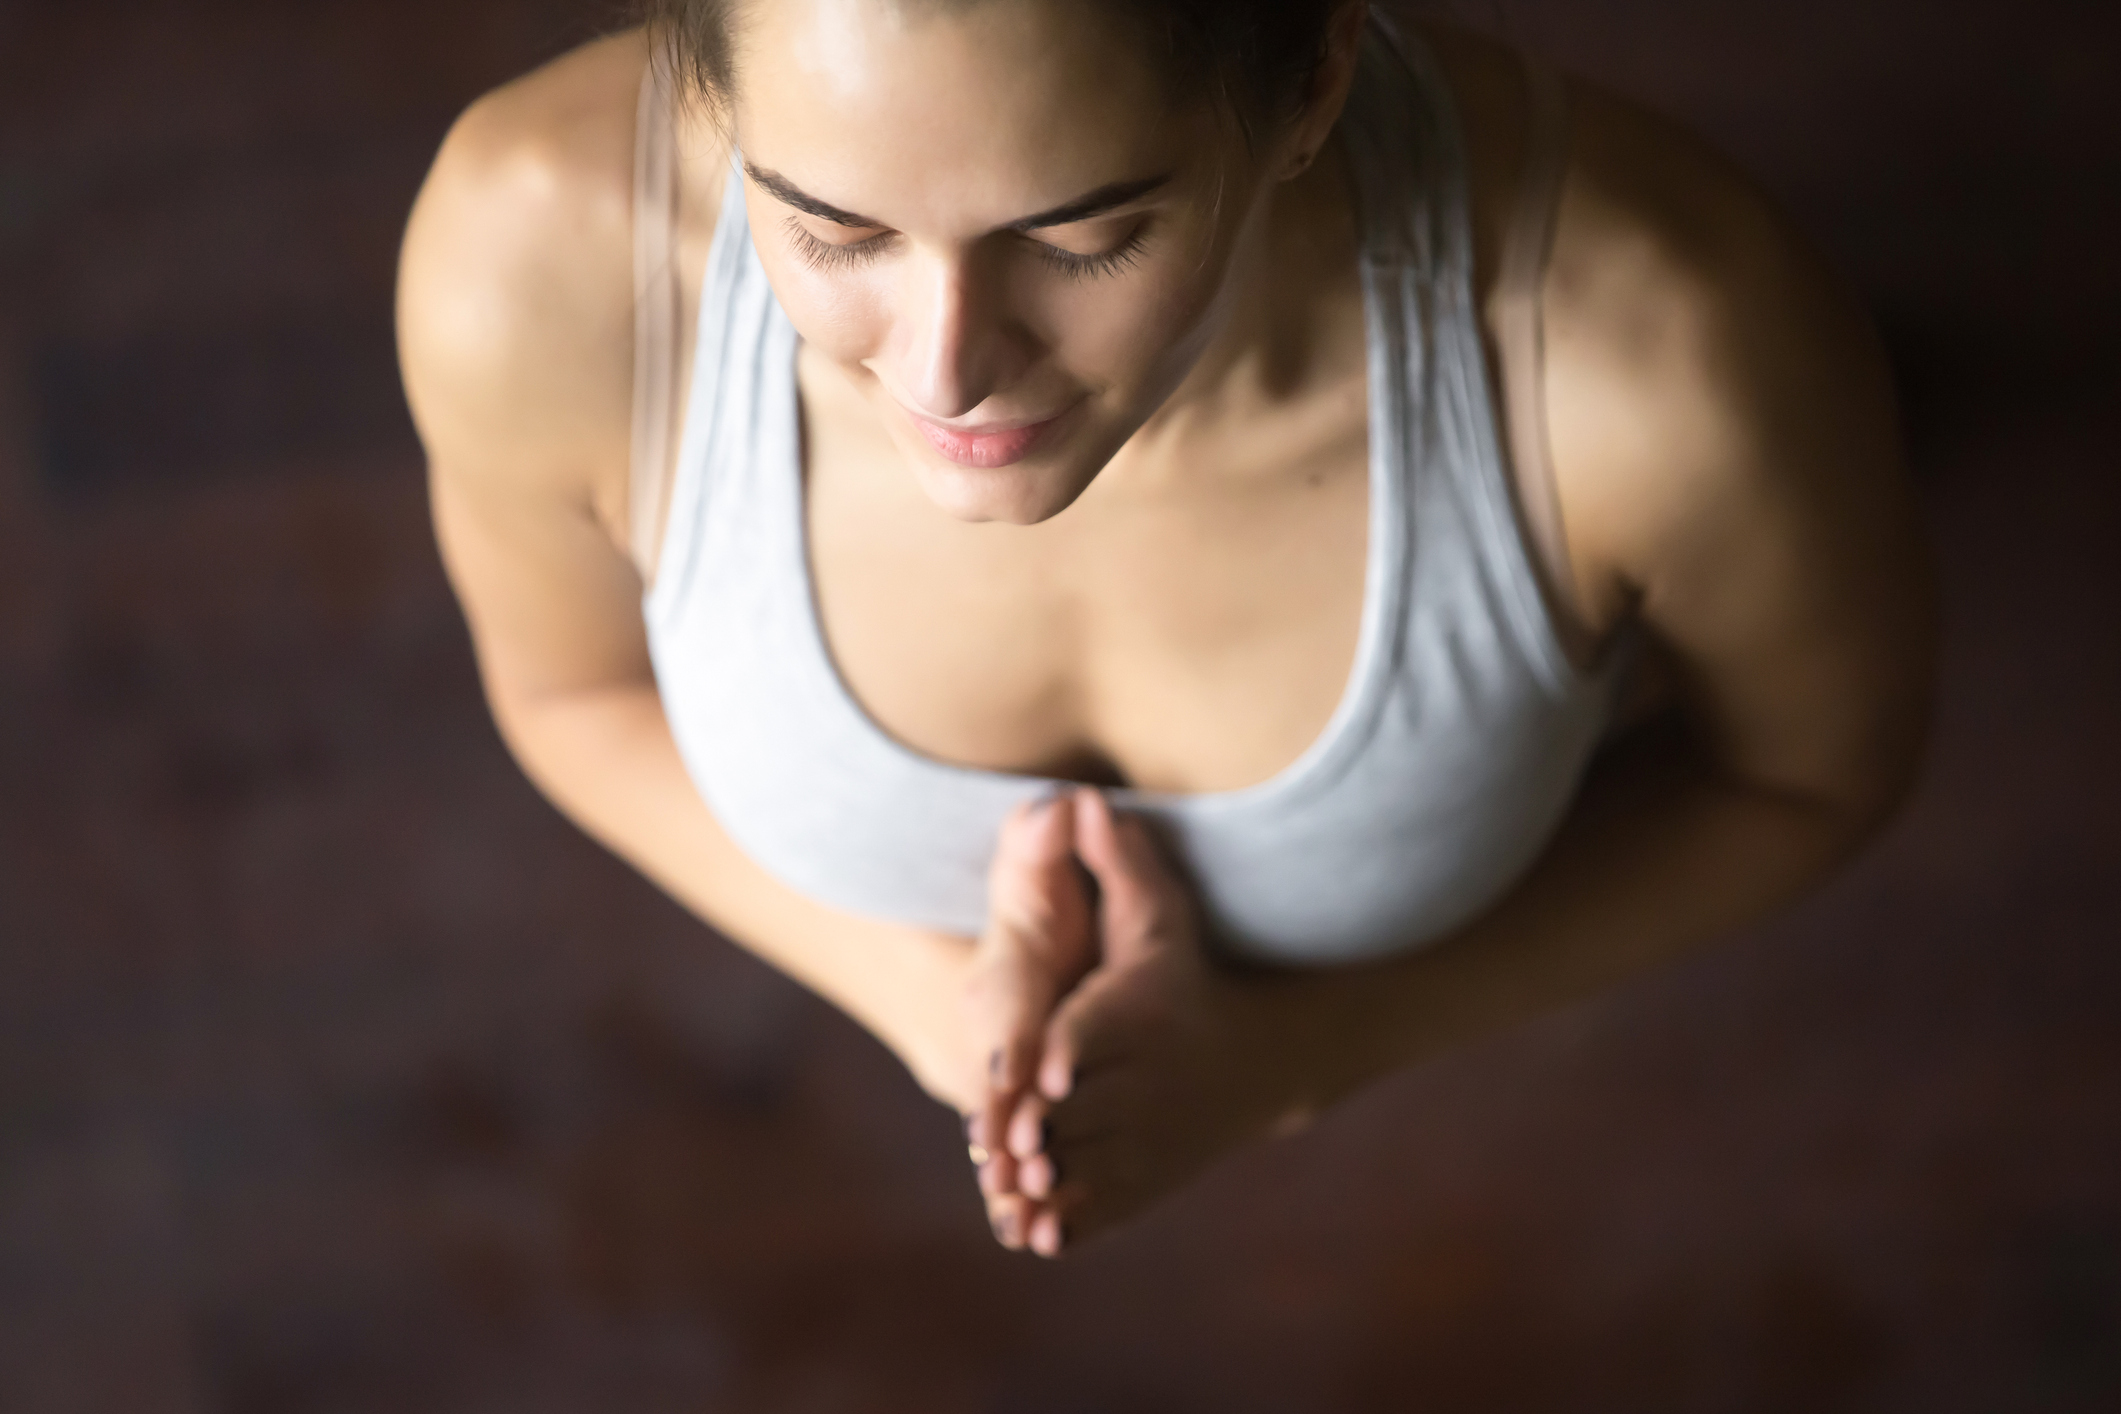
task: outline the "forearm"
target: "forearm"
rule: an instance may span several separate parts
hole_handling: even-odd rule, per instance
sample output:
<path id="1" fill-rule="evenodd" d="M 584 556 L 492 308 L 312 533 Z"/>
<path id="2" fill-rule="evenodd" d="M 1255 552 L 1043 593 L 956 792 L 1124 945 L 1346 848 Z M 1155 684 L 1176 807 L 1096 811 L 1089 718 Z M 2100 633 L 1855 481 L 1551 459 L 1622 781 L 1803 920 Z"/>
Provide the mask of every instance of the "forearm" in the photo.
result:
<path id="1" fill-rule="evenodd" d="M 1539 864 L 1494 911 L 1446 940 L 1379 964 L 1336 972 L 1243 979 L 1242 984 L 1275 1030 L 1288 1038 L 1299 1087 L 1298 1113 L 1312 1113 L 1384 1073 L 1478 1039 L 1592 994 L 1773 910 L 1825 875 L 1874 832 L 1888 812 L 1885 801 L 1859 805 L 1769 790 L 1716 774 L 1672 735 L 1637 747 L 1612 768 L 1597 773 Z"/>
<path id="2" fill-rule="evenodd" d="M 763 871 L 729 839 L 690 782 L 653 685 L 638 684 L 522 702 L 493 695 L 495 719 L 518 762 L 547 798 L 587 833 L 627 861 L 704 921 L 838 1006 L 897 1053 L 931 1091 L 958 1088 L 946 1071 L 951 1029 L 961 1024 L 959 1000 L 971 948 L 965 940 L 840 913 L 794 892 Z"/>

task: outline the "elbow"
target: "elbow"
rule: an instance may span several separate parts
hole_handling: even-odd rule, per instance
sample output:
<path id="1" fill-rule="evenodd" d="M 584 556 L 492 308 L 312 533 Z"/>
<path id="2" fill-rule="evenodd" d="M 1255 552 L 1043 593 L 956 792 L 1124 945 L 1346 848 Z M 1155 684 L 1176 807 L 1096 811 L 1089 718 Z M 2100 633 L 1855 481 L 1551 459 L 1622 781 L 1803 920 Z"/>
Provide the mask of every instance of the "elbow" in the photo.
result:
<path id="1" fill-rule="evenodd" d="M 1851 853 L 1885 833 L 1912 806 L 1926 777 L 1936 712 L 1937 668 L 1934 615 L 1925 599 L 1903 633 L 1890 671 L 1856 700 L 1859 705 L 1843 719 L 1841 728 L 1824 736 L 1830 745 L 1818 764 L 1833 762 L 1830 787 L 1821 793 L 1833 806 Z"/>
<path id="2" fill-rule="evenodd" d="M 1836 812 L 1846 852 L 1851 855 L 1867 847 L 1887 832 L 1909 806 L 1921 777 L 1917 762 L 1880 775 L 1843 797 Z"/>
<path id="3" fill-rule="evenodd" d="M 1929 701 L 1923 700 L 1920 713 L 1910 713 L 1894 724 L 1841 778 L 1828 798 L 1844 855 L 1854 855 L 1886 833 L 1910 807 L 1925 777 L 1930 733 Z"/>
<path id="4" fill-rule="evenodd" d="M 1936 703 L 1934 628 L 1898 694 L 1895 710 L 1882 714 L 1855 778 L 1852 806 L 1864 840 L 1885 832 L 1912 803 L 1926 775 L 1932 741 Z"/>

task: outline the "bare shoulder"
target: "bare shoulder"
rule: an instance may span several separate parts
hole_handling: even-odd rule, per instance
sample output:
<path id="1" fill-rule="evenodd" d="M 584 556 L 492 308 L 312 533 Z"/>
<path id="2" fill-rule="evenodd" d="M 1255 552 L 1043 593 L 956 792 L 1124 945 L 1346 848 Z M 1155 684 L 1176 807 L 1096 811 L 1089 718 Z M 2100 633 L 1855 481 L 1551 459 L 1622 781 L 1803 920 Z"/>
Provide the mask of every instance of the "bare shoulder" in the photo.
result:
<path id="1" fill-rule="evenodd" d="M 1570 79 L 1570 149 L 1543 298 L 1546 335 L 1545 400 L 1553 469 L 1581 604 L 1596 627 L 1639 616 L 1674 663 L 1696 718 L 1733 768 L 1763 778 L 1880 802 L 1907 780 L 1928 698 L 1932 630 L 1929 586 L 1886 360 L 1866 313 L 1748 179 L 1683 128 L 1593 84 Z M 1437 30 L 1433 42 L 1466 112 L 1478 225 L 1505 221 L 1524 124 L 1522 64 L 1501 46 Z M 1506 177 L 1501 190 L 1478 176 L 1483 166 Z"/>
<path id="2" fill-rule="evenodd" d="M 548 478 L 578 494 L 625 456 L 631 351 L 631 190 L 636 104 L 647 48 L 637 32 L 592 42 L 475 101 L 455 123 L 438 154 L 409 221 L 400 264 L 398 310 L 401 360 L 412 409 L 438 476 Z"/>
<path id="3" fill-rule="evenodd" d="M 1557 468 L 1586 552 L 1644 596 L 1654 594 L 1660 573 L 1678 569 L 1690 550 L 1709 550 L 1770 504 L 1821 534 L 1898 508 L 1903 478 L 1895 406 L 1883 351 L 1864 310 L 1749 181 L 1678 127 L 1586 84 L 1574 96 L 1573 149 L 1546 288 L 1548 408 Z"/>
<path id="4" fill-rule="evenodd" d="M 1690 546 L 1705 546 L 1722 523 L 1762 497 L 1776 498 L 1792 514 L 1845 516 L 1850 496 L 1884 494 L 1900 480 L 1895 417 L 1885 361 L 1864 312 L 1742 174 L 1683 128 L 1591 83 L 1570 79 L 1570 156 L 1543 299 L 1546 330 L 1546 402 L 1554 468 L 1580 588 L 1592 618 L 1611 622 Z M 1494 42 L 1437 27 L 1426 31 L 1459 96 L 1476 176 L 1476 222 L 1483 247 L 1497 247 L 1509 215 L 1524 124 L 1524 82 L 1519 58 Z"/>
<path id="5" fill-rule="evenodd" d="M 1749 181 L 1677 126 L 1589 85 L 1574 86 L 1571 157 L 1546 287 L 1547 405 L 1556 477 L 1578 566 L 1609 612 L 1632 609 L 1674 662 L 1696 726 L 1733 773 L 1827 801 L 1874 825 L 1908 788 L 1919 760 L 1932 689 L 1934 617 L 1926 558 L 1906 471 L 1889 368 L 1871 322 L 1858 302 Z"/>

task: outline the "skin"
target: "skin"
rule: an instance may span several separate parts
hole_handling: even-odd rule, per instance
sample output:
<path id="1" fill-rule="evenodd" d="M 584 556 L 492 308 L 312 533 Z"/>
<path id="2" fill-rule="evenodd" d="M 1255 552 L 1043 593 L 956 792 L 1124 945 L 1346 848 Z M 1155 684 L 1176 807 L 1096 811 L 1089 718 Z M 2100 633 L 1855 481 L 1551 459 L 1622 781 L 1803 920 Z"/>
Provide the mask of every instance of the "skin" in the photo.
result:
<path id="1" fill-rule="evenodd" d="M 732 845 L 686 780 L 655 692 L 625 539 L 631 300 L 630 169 L 641 38 L 623 35 L 581 50 L 475 104 L 445 143 L 407 231 L 399 313 L 406 384 L 430 458 L 436 525 L 503 739 L 554 803 L 697 913 L 850 1012 L 969 1121 L 998 1238 L 1051 1255 L 1126 1220 L 1240 1144 L 1299 1125 L 1375 1077 L 1610 985 L 1766 912 L 1815 882 L 1881 827 L 1913 778 L 1929 695 L 1931 614 L 1882 361 L 1866 323 L 1744 184 L 1678 132 L 1587 86 L 1572 86 L 1572 150 L 1544 298 L 1552 477 L 1568 543 L 1542 562 L 1563 638 L 1587 655 L 1630 616 L 1651 634 L 1666 684 L 1655 720 L 1600 762 L 1549 853 L 1493 912 L 1442 943 L 1371 965 L 1302 975 L 1235 973 L 1208 963 L 1195 906 L 1143 832 L 1088 790 L 1011 818 L 997 846 L 985 935 L 959 939 L 837 913 L 783 889 Z M 688 328 L 732 135 L 753 170 L 746 193 L 754 243 L 799 334 L 808 529 L 821 616 L 839 673 L 879 726 L 922 753 L 981 768 L 1182 791 L 1233 789 L 1272 777 L 1317 737 L 1345 684 L 1360 614 L 1367 475 L 1361 310 L 1345 181 L 1326 138 L 1344 95 L 1359 11 L 1351 7 L 1305 109 L 1249 146 L 1221 114 L 1173 105 L 1127 34 L 1034 0 L 902 12 L 881 0 L 757 0 L 747 10 L 726 130 L 701 111 L 687 118 L 678 250 Z M 1475 38 L 1431 33 L 1463 112 L 1472 165 L 1479 294 L 1488 301 L 1523 138 L 1516 60 Z M 976 429 L 1061 418 L 1015 466 L 968 469 L 941 455 L 919 421 Z M 1095 218 L 1026 230 L 1019 222 L 1106 187 L 1156 178 L 1153 191 Z M 826 219 L 781 199 L 791 188 L 868 225 Z M 859 257 L 817 251 L 871 240 Z"/>

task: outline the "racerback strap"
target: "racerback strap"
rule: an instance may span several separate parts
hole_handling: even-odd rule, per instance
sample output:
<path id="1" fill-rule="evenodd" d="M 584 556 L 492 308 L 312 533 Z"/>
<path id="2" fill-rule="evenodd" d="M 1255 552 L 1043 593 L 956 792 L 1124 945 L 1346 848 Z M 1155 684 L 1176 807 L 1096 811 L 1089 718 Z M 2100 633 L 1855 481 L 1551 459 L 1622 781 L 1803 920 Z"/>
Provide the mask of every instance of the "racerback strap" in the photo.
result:
<path id="1" fill-rule="evenodd" d="M 1544 332 L 1541 291 L 1552 248 L 1561 191 L 1569 156 L 1567 94 L 1560 74 L 1544 61 L 1526 52 L 1524 58 L 1528 95 L 1525 150 L 1517 195 L 1498 270 L 1499 350 L 1504 372 L 1502 406 L 1523 527 L 1539 562 L 1539 579 L 1566 639 L 1582 639 L 1582 616 L 1566 572 L 1570 561 L 1551 460 L 1544 386 Z M 1572 655 L 1586 644 L 1569 642 Z"/>
<path id="2" fill-rule="evenodd" d="M 645 585 L 653 582 L 667 491 L 676 398 L 677 330 L 680 297 L 673 253 L 677 169 L 669 65 L 661 50 L 652 51 L 642 77 L 637 113 L 633 177 L 633 363 L 628 514 L 631 555 Z"/>

